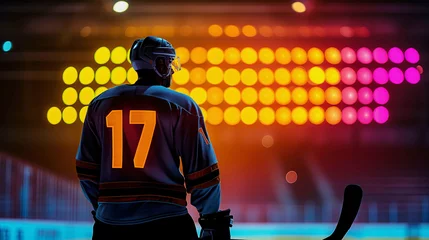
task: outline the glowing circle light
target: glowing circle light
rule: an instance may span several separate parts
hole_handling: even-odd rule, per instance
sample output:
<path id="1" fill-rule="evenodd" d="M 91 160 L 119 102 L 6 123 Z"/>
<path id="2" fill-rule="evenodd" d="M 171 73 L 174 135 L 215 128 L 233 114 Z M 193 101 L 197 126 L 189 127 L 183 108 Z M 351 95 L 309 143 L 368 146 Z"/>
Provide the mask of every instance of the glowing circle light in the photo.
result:
<path id="1" fill-rule="evenodd" d="M 207 51 L 205 48 L 201 47 L 196 47 L 192 49 L 190 55 L 191 61 L 196 64 L 203 64 L 207 59 Z"/>
<path id="2" fill-rule="evenodd" d="M 241 99 L 241 93 L 237 88 L 233 87 L 228 87 L 224 92 L 224 98 L 225 102 L 231 105 L 235 105 L 239 103 Z"/>
<path id="3" fill-rule="evenodd" d="M 351 64 L 355 63 L 357 57 L 355 52 L 352 48 L 348 47 L 346 47 L 341 50 L 341 55 L 343 62 L 348 63 L 346 64 Z"/>
<path id="4" fill-rule="evenodd" d="M 77 112 L 75 108 L 70 106 L 64 108 L 62 113 L 62 117 L 63 121 L 67 124 L 71 124 L 75 122 L 77 119 Z"/>
<path id="5" fill-rule="evenodd" d="M 385 64 L 388 60 L 388 55 L 386 50 L 380 47 L 378 47 L 373 51 L 373 55 L 374 61 L 380 64 Z"/>
<path id="6" fill-rule="evenodd" d="M 336 125 L 340 122 L 341 122 L 342 117 L 342 113 L 340 109 L 337 107 L 334 106 L 330 107 L 326 110 L 325 115 L 326 122 L 327 122 L 331 125 Z"/>
<path id="7" fill-rule="evenodd" d="M 241 59 L 240 51 L 236 48 L 232 47 L 228 48 L 227 48 L 224 53 L 225 62 L 227 62 L 229 64 L 234 65 L 239 63 Z"/>
<path id="8" fill-rule="evenodd" d="M 274 74 L 275 81 L 280 85 L 284 85 L 283 86 L 287 85 L 291 82 L 291 78 L 290 73 L 287 69 L 283 68 L 277 68 Z"/>
<path id="9" fill-rule="evenodd" d="M 375 89 L 373 95 L 374 101 L 379 104 L 382 105 L 386 104 L 389 100 L 390 96 L 388 91 L 383 87 L 379 87 Z"/>
<path id="10" fill-rule="evenodd" d="M 326 82 L 331 85 L 336 85 L 341 81 L 341 77 L 340 73 L 338 69 L 334 67 L 330 67 L 325 70 L 326 80 Z"/>
<path id="11" fill-rule="evenodd" d="M 60 123 L 62 116 L 61 110 L 57 107 L 52 107 L 48 110 L 47 115 L 47 119 L 49 123 L 53 125 L 58 125 L 56 124 Z"/>
<path id="12" fill-rule="evenodd" d="M 64 104 L 68 105 L 72 105 L 76 102 L 78 98 L 78 94 L 76 90 L 72 87 L 69 87 L 65 89 L 62 95 L 62 99 L 64 103 Z"/>
<path id="13" fill-rule="evenodd" d="M 325 93 L 322 88 L 318 87 L 314 87 L 310 89 L 309 94 L 309 100 L 312 104 L 316 105 L 320 105 L 324 103 L 325 101 Z"/>
<path id="14" fill-rule="evenodd" d="M 256 103 L 258 99 L 258 93 L 255 89 L 250 87 L 247 87 L 243 89 L 241 93 L 242 100 L 245 104 L 250 105 L 252 105 Z"/>
<path id="15" fill-rule="evenodd" d="M 212 24 L 214 25 L 209 26 L 208 31 L 209 35 L 211 35 L 213 37 L 219 37 L 223 34 L 223 30 L 221 26 L 216 24 Z"/>
<path id="16" fill-rule="evenodd" d="M 205 89 L 200 87 L 196 87 L 190 91 L 190 97 L 199 105 L 200 105 L 206 102 L 207 98 L 207 93 Z"/>
<path id="17" fill-rule="evenodd" d="M 347 87 L 342 90 L 342 99 L 345 104 L 350 105 L 354 104 L 357 100 L 358 98 L 358 94 L 356 90 L 352 87 Z"/>
<path id="18" fill-rule="evenodd" d="M 305 64 L 307 61 L 307 55 L 306 51 L 302 48 L 298 47 L 296 47 L 292 49 L 291 54 L 292 61 L 296 64 L 301 65 Z"/>
<path id="19" fill-rule="evenodd" d="M 227 25 L 224 30 L 226 36 L 234 38 L 239 36 L 240 35 L 240 31 L 237 26 L 233 25 Z"/>
<path id="20" fill-rule="evenodd" d="M 308 114 L 307 110 L 303 107 L 297 107 L 293 109 L 291 113 L 292 122 L 293 122 L 297 125 L 301 125 L 305 124 L 308 120 Z"/>
<path id="21" fill-rule="evenodd" d="M 265 87 L 259 91 L 259 96 L 258 94 L 259 100 L 260 102 L 265 105 L 271 105 L 275 100 L 275 95 L 274 91 L 271 88 Z"/>
<path id="22" fill-rule="evenodd" d="M 126 79 L 127 75 L 127 71 L 122 67 L 116 67 L 112 70 L 111 75 L 111 82 L 116 85 L 119 85 L 124 83 Z"/>
<path id="23" fill-rule="evenodd" d="M 209 49 L 209 51 L 207 53 L 207 58 L 208 62 L 214 65 L 218 65 L 222 63 L 224 60 L 224 53 L 220 48 L 216 47 Z"/>
<path id="24" fill-rule="evenodd" d="M 412 67 L 409 67 L 405 72 L 405 78 L 409 83 L 413 84 L 417 84 L 420 80 L 421 76 L 419 72 L 416 68 Z"/>
<path id="25" fill-rule="evenodd" d="M 354 124 L 357 120 L 357 114 L 356 110 L 352 107 L 347 107 L 343 109 L 342 114 L 342 119 L 345 124 L 349 125 Z"/>
<path id="26" fill-rule="evenodd" d="M 384 107 L 382 106 L 378 106 L 380 107 L 375 108 L 373 114 L 374 121 L 380 124 L 383 124 L 387 122 L 389 118 L 389 114 L 388 110 Z"/>
<path id="27" fill-rule="evenodd" d="M 240 122 L 241 118 L 241 114 L 239 109 L 235 107 L 229 107 L 225 110 L 224 115 L 224 121 L 229 125 L 236 125 Z"/>
<path id="28" fill-rule="evenodd" d="M 182 67 L 180 71 L 176 72 L 172 75 L 172 78 L 175 83 L 179 85 L 184 85 L 189 82 L 190 76 L 189 71 L 187 69 Z"/>
<path id="29" fill-rule="evenodd" d="M 218 87 L 210 87 L 207 92 L 207 100 L 210 104 L 214 105 L 218 105 L 222 103 L 224 98 L 224 94 L 222 89 Z"/>
<path id="30" fill-rule="evenodd" d="M 206 80 L 206 72 L 203 68 L 199 67 L 195 67 L 197 68 L 193 68 L 190 73 L 190 79 L 193 84 L 198 85 L 204 84 Z"/>
<path id="31" fill-rule="evenodd" d="M 258 115 L 257 111 L 252 107 L 246 107 L 241 110 L 241 120 L 244 124 L 248 125 L 252 125 L 253 124 L 257 121 Z"/>
<path id="32" fill-rule="evenodd" d="M 365 105 L 366 105 L 370 104 L 373 100 L 373 93 L 371 89 L 367 87 L 362 87 L 364 88 L 360 88 L 358 92 L 358 98 L 359 102 Z"/>
<path id="33" fill-rule="evenodd" d="M 373 78 L 372 75 L 372 71 L 365 67 L 362 68 L 360 68 L 357 73 L 357 77 L 358 81 L 362 84 L 367 85 L 371 83 Z"/>
<path id="34" fill-rule="evenodd" d="M 357 113 L 359 122 L 363 124 L 368 124 L 372 122 L 373 118 L 373 110 L 372 112 L 371 108 L 365 106 L 360 108 Z"/>
<path id="35" fill-rule="evenodd" d="M 373 58 L 371 50 L 365 47 L 361 47 L 357 52 L 357 57 L 359 61 L 360 62 L 364 64 L 368 64 L 372 62 L 373 60 Z"/>
<path id="36" fill-rule="evenodd" d="M 234 86 L 238 84 L 239 84 L 240 80 L 240 73 L 237 69 L 229 68 L 231 69 L 227 69 L 224 74 L 224 80 L 226 84 L 230 86 Z"/>
<path id="37" fill-rule="evenodd" d="M 84 105 L 88 105 L 94 98 L 95 97 L 95 93 L 93 89 L 90 87 L 84 87 L 79 93 L 79 98 L 80 102 Z"/>
<path id="38" fill-rule="evenodd" d="M 325 92 L 325 96 L 326 102 L 330 104 L 331 105 L 336 105 L 340 103 L 342 99 L 342 94 L 340 90 L 336 87 L 329 87 Z"/>
<path id="39" fill-rule="evenodd" d="M 405 52 L 405 59 L 410 63 L 415 64 L 420 60 L 420 56 L 417 50 L 413 48 L 408 48 Z"/>
<path id="40" fill-rule="evenodd" d="M 389 70 L 389 78 L 392 83 L 397 84 L 401 84 L 404 80 L 404 76 L 403 72 L 399 68 L 395 67 Z"/>
<path id="41" fill-rule="evenodd" d="M 207 81 L 211 84 L 216 85 L 222 82 L 223 78 L 224 78 L 223 75 L 224 74 L 222 69 L 218 67 L 210 67 L 206 72 L 206 77 Z M 177 72 L 180 73 L 181 71 Z"/>
<path id="42" fill-rule="evenodd" d="M 101 66 L 103 67 L 98 68 L 95 74 L 95 80 L 97 84 L 102 85 L 107 84 L 109 81 L 111 76 L 110 74 L 110 70 L 105 66 Z"/>
<path id="43" fill-rule="evenodd" d="M 275 61 L 275 57 L 274 53 L 270 48 L 264 47 L 259 50 L 259 54 L 258 52 L 260 62 L 262 62 L 264 64 L 271 64 Z"/>
<path id="44" fill-rule="evenodd" d="M 241 50 L 241 58 L 244 63 L 250 65 L 254 64 L 257 60 L 258 59 L 258 55 L 256 51 L 253 48 L 247 47 Z"/>
<path id="45" fill-rule="evenodd" d="M 244 85 L 248 86 L 252 86 L 257 83 L 258 75 L 255 70 L 254 70 L 250 68 L 245 68 L 241 73 L 241 80 Z"/>
<path id="46" fill-rule="evenodd" d="M 309 73 L 308 73 L 310 81 L 315 84 L 322 84 L 325 80 L 325 74 L 324 70 L 319 67 L 312 67 L 309 71 Z"/>
<path id="47" fill-rule="evenodd" d="M 250 25 L 245 25 L 244 27 L 243 25 L 242 31 L 244 36 L 248 37 L 252 37 L 256 36 L 257 32 L 256 28 L 254 26 Z"/>
<path id="48" fill-rule="evenodd" d="M 112 63 L 117 64 L 121 64 L 126 61 L 127 57 L 127 50 L 123 47 L 121 46 L 117 46 L 119 47 L 114 48 L 111 53 L 111 59 Z"/>
<path id="49" fill-rule="evenodd" d="M 212 125 L 218 125 L 221 123 L 222 123 L 224 116 L 222 109 L 218 107 L 212 107 L 207 110 L 207 122 Z"/>
<path id="50" fill-rule="evenodd" d="M 269 107 L 264 107 L 260 109 L 259 114 L 259 121 L 264 125 L 271 125 L 274 123 L 275 119 L 275 113 L 273 109 Z"/>
<path id="51" fill-rule="evenodd" d="M 291 97 L 292 95 L 292 100 L 295 104 L 299 105 L 303 105 L 307 103 L 308 99 L 308 95 L 306 90 L 304 88 L 300 87 L 296 87 L 292 92 Z"/>
<path id="52" fill-rule="evenodd" d="M 287 182 L 290 184 L 292 184 L 296 182 L 298 177 L 297 173 L 294 171 L 290 171 L 286 174 L 286 178 L 285 176 Z"/>
<path id="53" fill-rule="evenodd" d="M 79 79 L 80 81 L 83 85 L 87 85 L 91 83 L 94 79 L 95 74 L 93 69 L 90 67 L 85 67 L 80 71 L 79 75 Z"/>
<path id="54" fill-rule="evenodd" d="M 77 68 L 71 67 L 67 67 L 64 71 L 62 76 L 65 84 L 70 85 L 76 82 L 76 81 L 78 77 L 78 73 L 76 69 Z"/>
<path id="55" fill-rule="evenodd" d="M 324 61 L 324 55 L 323 51 L 322 51 L 318 48 L 312 47 L 308 52 L 308 59 L 312 64 L 319 65 L 323 63 Z"/>
<path id="56" fill-rule="evenodd" d="M 258 75 L 260 83 L 267 86 L 272 84 L 274 81 L 274 74 L 271 69 L 267 68 L 263 68 L 259 71 Z"/>
<path id="57" fill-rule="evenodd" d="M 324 111 L 321 107 L 317 106 L 314 106 L 316 107 L 312 107 L 309 111 L 309 120 L 312 124 L 317 125 L 321 125 L 319 124 L 323 123 L 325 116 L 324 117 L 325 113 Z"/>
<path id="58" fill-rule="evenodd" d="M 356 73 L 352 68 L 348 67 L 341 69 L 341 78 L 344 84 L 349 85 L 353 85 L 356 81 L 356 77 L 357 79 Z"/>
<path id="59" fill-rule="evenodd" d="M 180 59 L 180 63 L 183 64 L 187 63 L 188 62 L 190 58 L 190 54 L 188 49 L 184 47 L 180 47 L 176 48 L 176 54 Z"/>
<path id="60" fill-rule="evenodd" d="M 389 50 L 388 55 L 391 62 L 398 64 L 402 63 L 404 60 L 404 55 L 402 51 L 402 50 L 397 47 L 394 47 Z"/>
<path id="61" fill-rule="evenodd" d="M 376 68 L 373 73 L 373 78 L 375 82 L 381 85 L 385 84 L 387 83 L 389 79 L 389 75 L 386 69 L 379 67 L 380 68 Z"/>
<path id="62" fill-rule="evenodd" d="M 281 87 L 277 89 L 275 93 L 275 97 L 277 102 L 278 103 L 282 105 L 286 105 L 290 103 L 291 99 L 291 95 L 290 90 L 284 87 Z"/>
<path id="63" fill-rule="evenodd" d="M 97 64 L 104 64 L 108 62 L 110 58 L 111 54 L 109 49 L 106 47 L 101 47 L 97 49 L 94 55 L 94 59 Z"/>
<path id="64" fill-rule="evenodd" d="M 304 68 L 300 67 L 295 67 L 292 71 L 291 73 L 292 81 L 295 84 L 299 86 L 302 86 L 306 84 L 308 80 L 308 76 L 306 71 Z"/>
<path id="65" fill-rule="evenodd" d="M 291 117 L 291 111 L 286 107 L 281 107 L 276 110 L 276 120 L 278 124 L 282 125 L 286 125 L 290 124 L 292 120 Z"/>
<path id="66" fill-rule="evenodd" d="M 335 65 L 340 63 L 341 61 L 341 53 L 338 49 L 334 47 L 331 47 L 325 50 L 325 57 L 328 63 L 333 64 Z"/>
<path id="67" fill-rule="evenodd" d="M 280 64 L 285 65 L 290 63 L 292 59 L 290 51 L 288 49 L 281 47 L 277 49 L 276 48 L 275 55 L 276 61 Z"/>

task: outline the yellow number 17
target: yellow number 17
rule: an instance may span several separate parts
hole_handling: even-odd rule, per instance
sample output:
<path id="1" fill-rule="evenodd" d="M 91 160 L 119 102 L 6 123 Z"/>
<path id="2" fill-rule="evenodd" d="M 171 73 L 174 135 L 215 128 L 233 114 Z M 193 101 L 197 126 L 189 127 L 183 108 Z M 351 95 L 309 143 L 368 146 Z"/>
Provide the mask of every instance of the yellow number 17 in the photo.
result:
<path id="1" fill-rule="evenodd" d="M 141 134 L 134 158 L 133 160 L 135 168 L 144 168 L 146 160 L 152 140 L 156 124 L 156 111 L 140 110 L 131 110 L 129 116 L 129 124 L 144 124 L 143 130 Z M 112 110 L 106 117 L 106 123 L 107 127 L 112 129 L 112 168 L 122 168 L 123 158 L 123 114 L 122 110 Z"/>

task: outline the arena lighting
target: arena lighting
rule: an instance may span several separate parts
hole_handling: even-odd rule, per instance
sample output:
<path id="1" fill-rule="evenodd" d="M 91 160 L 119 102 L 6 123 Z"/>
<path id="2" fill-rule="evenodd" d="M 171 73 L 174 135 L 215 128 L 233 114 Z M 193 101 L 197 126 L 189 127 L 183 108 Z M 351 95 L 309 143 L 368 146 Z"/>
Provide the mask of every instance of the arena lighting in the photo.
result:
<path id="1" fill-rule="evenodd" d="M 126 1 L 119 1 L 114 4 L 113 9 L 115 12 L 120 13 L 124 12 L 128 9 L 129 5 Z"/>
<path id="2" fill-rule="evenodd" d="M 3 47 L 2 48 L 4 52 L 9 52 L 12 48 L 12 42 L 10 41 L 6 41 L 3 43 Z"/>
<path id="3" fill-rule="evenodd" d="M 306 7 L 304 3 L 298 1 L 293 3 L 292 4 L 292 8 L 295 12 L 300 13 L 302 13 L 306 11 Z"/>

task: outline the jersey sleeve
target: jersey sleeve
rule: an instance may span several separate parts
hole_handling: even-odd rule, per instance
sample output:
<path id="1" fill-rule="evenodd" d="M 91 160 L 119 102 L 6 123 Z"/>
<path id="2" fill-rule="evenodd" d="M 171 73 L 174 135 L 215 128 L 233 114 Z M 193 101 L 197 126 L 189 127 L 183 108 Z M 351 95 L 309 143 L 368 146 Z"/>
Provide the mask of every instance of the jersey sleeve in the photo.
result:
<path id="1" fill-rule="evenodd" d="M 99 139 L 96 133 L 96 129 L 92 118 L 91 117 L 91 107 L 89 107 L 83 126 L 82 131 L 81 137 L 79 145 L 76 156 L 76 167 L 77 175 L 80 181 L 81 186 L 84 194 L 96 211 L 98 204 L 98 187 L 100 175 L 101 148 Z"/>

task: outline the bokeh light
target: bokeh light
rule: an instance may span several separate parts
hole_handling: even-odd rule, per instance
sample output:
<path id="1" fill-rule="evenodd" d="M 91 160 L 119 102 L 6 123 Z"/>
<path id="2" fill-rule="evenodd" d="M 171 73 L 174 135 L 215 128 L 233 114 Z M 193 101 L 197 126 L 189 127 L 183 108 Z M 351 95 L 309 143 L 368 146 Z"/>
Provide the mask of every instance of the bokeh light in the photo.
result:
<path id="1" fill-rule="evenodd" d="M 308 59 L 312 64 L 319 65 L 323 63 L 324 61 L 324 55 L 323 51 L 318 48 L 312 47 L 314 48 L 310 48 L 308 52 Z"/>
<path id="2" fill-rule="evenodd" d="M 372 71 L 365 67 L 362 68 L 360 68 L 357 72 L 357 77 L 358 81 L 362 84 L 367 85 L 371 83 L 373 78 L 372 75 Z"/>
<path id="3" fill-rule="evenodd" d="M 266 105 L 270 105 L 274 102 L 275 98 L 275 96 L 274 91 L 270 88 L 266 87 L 262 87 L 264 88 L 260 89 L 259 94 L 258 93 L 259 100 L 262 104 Z"/>
<path id="4" fill-rule="evenodd" d="M 218 125 L 221 123 L 222 123 L 224 117 L 222 109 L 218 107 L 210 107 L 207 111 L 207 122 L 212 125 Z"/>
<path id="5" fill-rule="evenodd" d="M 270 48 L 264 47 L 259 50 L 258 55 L 260 62 L 262 62 L 264 64 L 271 64 L 275 61 L 275 57 L 274 53 Z"/>
<path id="6" fill-rule="evenodd" d="M 356 90 L 352 87 L 347 87 L 342 90 L 342 99 L 344 103 L 348 105 L 352 105 L 352 104 L 356 103 L 356 102 L 358 98 L 358 94 Z"/>
<path id="7" fill-rule="evenodd" d="M 98 68 L 95 74 L 95 80 L 97 84 L 102 85 L 107 84 L 109 82 L 111 75 L 109 68 L 108 68 L 105 66 L 100 66 L 102 67 Z"/>
<path id="8" fill-rule="evenodd" d="M 195 87 L 197 88 L 193 88 L 190 92 L 190 97 L 199 105 L 200 105 L 206 102 L 207 98 L 207 93 L 205 89 L 201 87 Z"/>
<path id="9" fill-rule="evenodd" d="M 318 87 L 314 87 L 310 89 L 309 94 L 309 99 L 312 104 L 316 105 L 320 105 L 324 103 L 325 101 L 325 93 L 322 88 Z"/>
<path id="10" fill-rule="evenodd" d="M 64 108 L 62 113 L 62 117 L 63 121 L 67 124 L 71 124 L 75 122 L 77 119 L 77 112 L 75 108 L 70 106 Z"/>
<path id="11" fill-rule="evenodd" d="M 325 70 L 326 80 L 326 82 L 331 85 L 336 85 L 341 81 L 341 77 L 340 73 L 338 69 L 334 67 L 330 67 Z"/>
<path id="12" fill-rule="evenodd" d="M 356 73 L 352 68 L 348 67 L 341 69 L 341 78 L 344 84 L 349 85 L 353 85 L 356 81 L 356 77 L 357 79 Z"/>
<path id="13" fill-rule="evenodd" d="M 413 48 L 408 48 L 405 52 L 405 59 L 410 63 L 415 64 L 420 60 L 420 56 L 417 50 Z"/>
<path id="14" fill-rule="evenodd" d="M 306 6 L 304 5 L 305 4 L 299 1 L 296 2 L 293 2 L 292 4 L 292 8 L 295 12 L 300 13 L 302 13 L 306 11 Z"/>
<path id="15" fill-rule="evenodd" d="M 124 12 L 128 9 L 129 5 L 130 4 L 126 1 L 117 1 L 113 6 L 113 10 L 118 13 L 120 13 Z"/>
<path id="16" fill-rule="evenodd" d="M 387 51 L 383 48 L 379 47 L 375 49 L 374 48 L 373 55 L 374 61 L 380 64 L 385 64 L 388 60 L 388 56 Z"/>
<path id="17" fill-rule="evenodd" d="M 259 32 L 261 36 L 266 37 L 272 37 L 273 33 L 273 29 L 269 26 L 262 26 L 259 28 Z"/>
<path id="18" fill-rule="evenodd" d="M 323 69 L 319 67 L 312 67 L 309 71 L 309 73 L 308 73 L 310 81 L 315 84 L 322 84 L 325 80 L 325 73 Z"/>
<path id="19" fill-rule="evenodd" d="M 302 48 L 298 47 L 296 47 L 292 49 L 291 53 L 291 57 L 292 61 L 296 64 L 301 65 L 305 64 L 307 61 L 307 55 L 306 51 Z"/>
<path id="20" fill-rule="evenodd" d="M 306 84 L 308 80 L 308 76 L 306 71 L 304 68 L 300 67 L 296 67 L 292 69 L 291 74 L 292 82 L 297 85 L 300 86 L 302 86 Z"/>
<path id="21" fill-rule="evenodd" d="M 183 64 L 187 63 L 188 62 L 190 58 L 190 54 L 188 49 L 184 47 L 179 47 L 175 49 L 176 53 L 176 54 L 180 59 L 180 63 Z"/>
<path id="22" fill-rule="evenodd" d="M 267 85 L 271 85 L 274 81 L 274 74 L 271 69 L 267 68 L 263 68 L 259 71 L 258 76 L 260 83 L 267 86 Z"/>
<path id="23" fill-rule="evenodd" d="M 208 62 L 214 65 L 218 65 L 224 61 L 224 53 L 221 48 L 216 47 L 212 47 L 214 48 L 210 48 L 207 53 L 207 58 Z"/>
<path id="24" fill-rule="evenodd" d="M 327 62 L 335 65 L 340 63 L 341 61 L 341 53 L 338 49 L 334 47 L 331 47 L 325 50 L 325 57 Z"/>
<path id="25" fill-rule="evenodd" d="M 241 114 L 241 120 L 244 124 L 248 125 L 252 125 L 253 124 L 257 121 L 258 115 L 257 111 L 252 107 L 246 107 L 242 109 Z"/>
<path id="26" fill-rule="evenodd" d="M 389 118 L 389 114 L 388 110 L 384 107 L 382 106 L 378 106 L 380 107 L 375 108 L 373 114 L 374 121 L 380 124 L 383 124 L 387 122 Z"/>
<path id="27" fill-rule="evenodd" d="M 209 25 L 208 32 L 212 37 L 219 37 L 223 34 L 223 30 L 222 27 L 216 24 L 214 24 L 210 26 Z"/>
<path id="28" fill-rule="evenodd" d="M 12 48 L 12 42 L 10 41 L 5 41 L 2 46 L 2 50 L 5 52 L 9 52 Z"/>
<path id="29" fill-rule="evenodd" d="M 303 107 L 297 107 L 292 110 L 291 115 L 292 122 L 296 124 L 297 125 L 301 125 L 305 124 L 308 120 L 308 115 L 307 110 Z"/>
<path id="30" fill-rule="evenodd" d="M 342 114 L 342 119 L 345 124 L 350 125 L 355 123 L 357 119 L 357 114 L 356 110 L 352 107 L 347 107 L 343 109 Z"/>
<path id="31" fill-rule="evenodd" d="M 288 49 L 281 47 L 276 49 L 275 54 L 276 61 L 280 64 L 285 65 L 290 63 L 292 59 L 290 51 Z"/>
<path id="32" fill-rule="evenodd" d="M 207 51 L 205 48 L 201 47 L 196 47 L 191 50 L 191 52 L 190 57 L 192 62 L 196 64 L 203 64 L 207 59 Z M 180 70 L 179 72 L 181 72 Z"/>
<path id="33" fill-rule="evenodd" d="M 76 102 L 78 98 L 78 94 L 76 90 L 72 87 L 69 87 L 65 89 L 62 95 L 62 99 L 64 103 L 64 104 L 68 105 L 72 105 Z"/>
<path id="34" fill-rule="evenodd" d="M 78 73 L 75 67 L 69 66 L 71 67 L 67 67 L 64 71 L 62 77 L 65 84 L 70 85 L 76 82 L 76 81 L 78 77 Z"/>
<path id="35" fill-rule="evenodd" d="M 207 70 L 206 75 L 206 77 L 207 81 L 211 84 L 216 85 L 222 82 L 223 78 L 223 71 L 221 68 L 217 67 L 211 67 Z"/>
<path id="36" fill-rule="evenodd" d="M 270 107 L 264 107 L 260 109 L 259 114 L 259 121 L 264 125 L 271 125 L 274 123 L 275 119 L 275 114 L 274 110 Z"/>
<path id="37" fill-rule="evenodd" d="M 174 83 L 178 84 L 179 85 L 184 85 L 188 83 L 190 78 L 190 76 L 189 72 L 186 68 L 182 67 L 180 71 L 174 73 L 172 76 Z"/>
<path id="38" fill-rule="evenodd" d="M 189 96 L 189 94 L 190 94 L 188 89 L 181 87 L 177 88 L 174 90 L 178 92 Z"/>
<path id="39" fill-rule="evenodd" d="M 332 125 L 335 125 L 341 122 L 342 117 L 342 113 L 340 109 L 337 107 L 333 106 L 331 107 L 330 107 L 326 110 L 325 115 L 326 122 L 327 122 Z"/>
<path id="40" fill-rule="evenodd" d="M 296 87 L 296 88 L 292 90 L 292 94 L 291 94 L 293 102 L 298 105 L 302 105 L 306 104 L 308 100 L 308 96 L 307 92 L 304 88 L 300 87 Z"/>
<path id="41" fill-rule="evenodd" d="M 359 102 L 365 105 L 366 105 L 370 104 L 373 100 L 373 93 L 371 89 L 367 87 L 362 87 L 364 88 L 360 88 L 358 92 L 358 98 Z"/>
<path id="42" fill-rule="evenodd" d="M 95 95 L 95 94 L 94 90 L 90 87 L 85 87 L 81 89 L 79 93 L 79 100 L 83 105 L 87 105 L 94 99 Z"/>
<path id="43" fill-rule="evenodd" d="M 49 123 L 53 125 L 57 125 L 61 120 L 62 116 L 61 110 L 57 107 L 51 107 L 47 112 L 47 119 Z"/>
<path id="44" fill-rule="evenodd" d="M 392 83 L 397 84 L 401 84 L 404 80 L 404 75 L 401 69 L 395 67 L 389 70 L 389 78 Z"/>
<path id="45" fill-rule="evenodd" d="M 229 68 L 231 69 L 227 69 L 224 74 L 224 80 L 226 84 L 230 86 L 234 86 L 240 83 L 240 73 L 237 69 Z"/>
<path id="46" fill-rule="evenodd" d="M 296 172 L 294 171 L 289 171 L 286 175 L 286 181 L 290 184 L 292 184 L 296 182 L 298 178 L 298 176 Z"/>
<path id="47" fill-rule="evenodd" d="M 250 68 L 245 68 L 241 73 L 241 80 L 244 85 L 248 86 L 252 86 L 257 82 L 258 76 L 255 70 L 254 70 Z"/>
<path id="48" fill-rule="evenodd" d="M 240 31 L 238 27 L 234 25 L 227 25 L 224 30 L 225 35 L 227 35 L 229 37 L 238 37 L 240 35 Z"/>
<path id="49" fill-rule="evenodd" d="M 241 99 L 241 93 L 237 88 L 233 87 L 229 87 L 225 89 L 224 94 L 224 98 L 225 102 L 231 105 L 235 105 L 239 103 Z"/>
<path id="50" fill-rule="evenodd" d="M 254 64 L 257 61 L 258 57 L 257 52 L 252 48 L 248 47 L 241 49 L 241 58 L 244 63 L 250 65 Z"/>
<path id="51" fill-rule="evenodd" d="M 329 87 L 325 92 L 325 96 L 326 102 L 330 104 L 331 105 L 336 105 L 340 103 L 342 99 L 342 94 L 340 90 L 336 87 Z"/>
<path id="52" fill-rule="evenodd" d="M 136 71 L 135 71 L 132 67 L 128 69 L 127 74 L 127 79 L 130 84 L 134 84 L 138 79 L 138 75 Z"/>
<path id="53" fill-rule="evenodd" d="M 277 89 L 275 93 L 275 97 L 277 102 L 278 103 L 282 105 L 286 105 L 290 103 L 291 99 L 291 95 L 290 90 L 284 87 L 281 87 Z"/>
<path id="54" fill-rule="evenodd" d="M 274 140 L 272 136 L 270 135 L 265 135 L 262 139 L 262 144 L 265 148 L 269 148 L 273 146 L 274 142 Z"/>
<path id="55" fill-rule="evenodd" d="M 120 85 L 124 83 L 126 79 L 127 75 L 127 71 L 122 67 L 116 67 L 112 70 L 111 75 L 111 82 L 116 85 Z"/>
<path id="56" fill-rule="evenodd" d="M 417 84 L 420 80 L 421 76 L 419 72 L 416 68 L 412 67 L 409 67 L 405 72 L 405 78 L 409 83 L 413 84 Z"/>
<path id="57" fill-rule="evenodd" d="M 401 49 L 398 48 L 398 47 L 394 47 L 389 50 L 388 55 L 391 62 L 398 64 L 402 63 L 404 60 L 404 54 Z"/>
<path id="58" fill-rule="evenodd" d="M 373 98 L 376 103 L 382 105 L 386 104 L 389 100 L 390 96 L 388 91 L 383 87 L 379 87 L 375 89 L 373 94 Z"/>
<path id="59" fill-rule="evenodd" d="M 83 106 L 79 112 L 79 117 L 82 123 L 84 123 L 86 116 L 88 108 L 88 106 Z"/>
<path id="60" fill-rule="evenodd" d="M 283 86 L 287 85 L 291 82 L 291 78 L 290 73 L 287 69 L 283 68 L 279 68 L 275 70 L 274 77 L 276 81 L 279 85 L 283 85 Z"/>
<path id="61" fill-rule="evenodd" d="M 357 57 L 355 52 L 352 48 L 348 47 L 346 47 L 341 50 L 341 55 L 343 62 L 348 63 L 346 64 L 351 64 L 355 63 Z"/>
<path id="62" fill-rule="evenodd" d="M 227 62 L 229 64 L 234 65 L 239 63 L 241 59 L 240 51 L 236 48 L 232 47 L 228 48 L 227 48 L 224 53 L 225 62 Z"/>
<path id="63" fill-rule="evenodd" d="M 387 83 L 389 79 L 389 75 L 386 69 L 379 67 L 380 68 L 376 68 L 373 73 L 373 78 L 375 82 L 382 85 Z"/>
<path id="64" fill-rule="evenodd" d="M 80 81 L 83 85 L 87 85 L 91 83 L 94 79 L 94 70 L 90 67 L 85 67 L 80 71 L 79 75 L 79 79 Z"/>
<path id="65" fill-rule="evenodd" d="M 254 26 L 250 25 L 246 25 L 242 27 L 242 32 L 244 36 L 248 37 L 252 37 L 256 36 L 257 32 L 256 28 Z"/>
<path id="66" fill-rule="evenodd" d="M 97 64 L 103 64 L 107 63 L 110 59 L 111 54 L 109 49 L 106 47 L 101 47 L 97 49 L 94 55 L 94 59 Z"/>
<path id="67" fill-rule="evenodd" d="M 250 87 L 247 87 L 243 89 L 241 93 L 242 100 L 245 104 L 250 105 L 252 105 L 256 103 L 258 99 L 258 93 L 255 89 Z"/>
<path id="68" fill-rule="evenodd" d="M 205 83 L 206 79 L 206 72 L 203 68 L 199 67 L 195 67 L 197 68 L 193 68 L 190 73 L 190 80 L 193 84 L 197 85 L 201 85 L 201 84 Z"/>
<path id="69" fill-rule="evenodd" d="M 359 122 L 363 124 L 368 124 L 372 122 L 373 118 L 373 112 L 369 107 L 365 106 L 363 107 L 362 107 L 358 110 L 358 114 L 357 112 Z"/>
<path id="70" fill-rule="evenodd" d="M 357 52 L 357 56 L 359 61 L 360 62 L 364 64 L 368 64 L 372 62 L 373 60 L 373 58 L 371 50 L 365 47 L 361 47 Z"/>
<path id="71" fill-rule="evenodd" d="M 239 109 L 235 107 L 229 107 L 225 110 L 224 115 L 224 121 L 229 125 L 236 125 L 240 122 L 241 118 L 241 113 Z"/>
<path id="72" fill-rule="evenodd" d="M 108 88 L 103 86 L 99 87 L 95 90 L 95 97 L 99 96 L 101 94 L 107 90 L 108 90 Z"/>
<path id="73" fill-rule="evenodd" d="M 290 124 L 292 120 L 291 117 L 291 112 L 289 108 L 285 107 L 281 107 L 276 110 L 276 121 L 281 125 L 286 125 Z"/>
<path id="74" fill-rule="evenodd" d="M 127 55 L 127 51 L 124 47 L 120 46 L 114 48 L 111 53 L 111 59 L 112 63 L 117 64 L 121 64 L 126 61 Z"/>
<path id="75" fill-rule="evenodd" d="M 325 116 L 324 118 L 325 113 L 323 109 L 321 107 L 317 106 L 313 107 L 309 110 L 309 120 L 312 124 L 317 125 L 321 125 L 319 124 L 323 123 Z"/>

